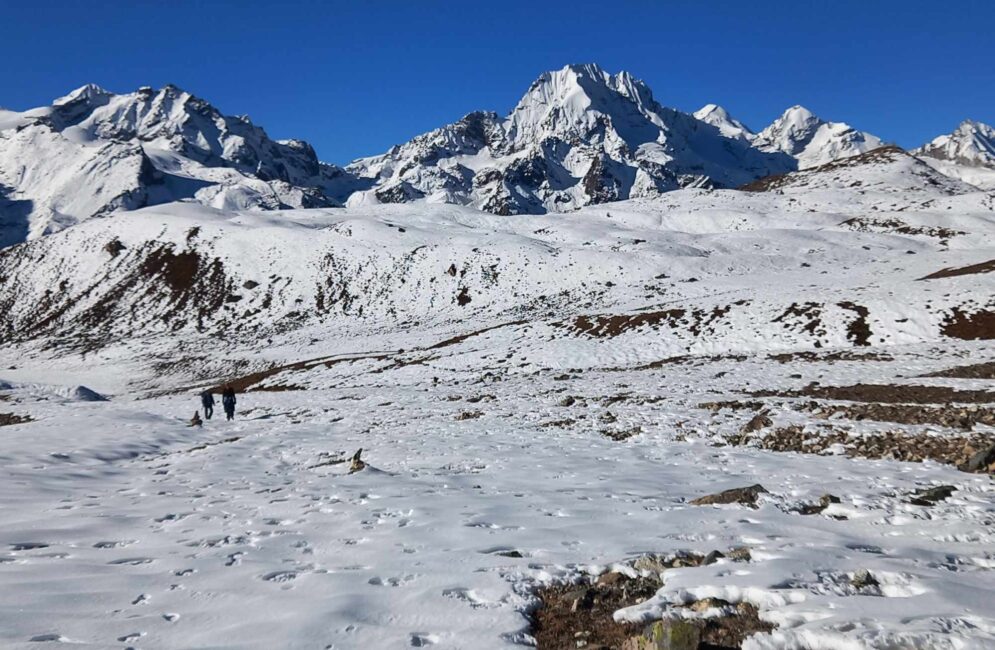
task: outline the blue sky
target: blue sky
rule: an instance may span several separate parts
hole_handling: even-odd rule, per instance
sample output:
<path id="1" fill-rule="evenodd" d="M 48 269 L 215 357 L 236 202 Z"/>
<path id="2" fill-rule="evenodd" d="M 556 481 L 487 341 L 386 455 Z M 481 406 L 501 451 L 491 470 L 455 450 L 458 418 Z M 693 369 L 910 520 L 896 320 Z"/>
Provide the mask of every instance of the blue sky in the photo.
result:
<path id="1" fill-rule="evenodd" d="M 756 130 L 763 127 L 790 105 L 800 103 L 827 119 L 845 121 L 909 148 L 953 128 L 965 117 L 995 124 L 995 3 L 963 0 L 938 2 L 902 1 L 771 2 L 582 0 L 474 2 L 325 2 L 290 0 L 280 3 L 217 1 L 0 1 L 0 107 L 22 109 L 43 104 L 89 81 L 119 93 L 172 82 L 212 102 L 225 113 L 246 113 L 276 138 L 300 137 L 311 142 L 323 160 L 342 163 L 362 155 L 372 155 L 479 108 L 507 113 L 540 72 L 570 63 L 596 62 L 611 71 L 626 69 L 649 84 L 660 103 L 690 112 L 713 101 Z"/>

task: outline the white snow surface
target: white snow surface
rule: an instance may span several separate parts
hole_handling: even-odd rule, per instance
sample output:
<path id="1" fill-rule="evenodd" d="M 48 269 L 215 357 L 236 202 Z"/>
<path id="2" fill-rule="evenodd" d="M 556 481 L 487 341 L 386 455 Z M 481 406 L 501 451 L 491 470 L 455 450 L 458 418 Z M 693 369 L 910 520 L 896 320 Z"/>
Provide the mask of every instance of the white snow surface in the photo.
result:
<path id="1" fill-rule="evenodd" d="M 0 646 L 34 650 L 69 643 L 91 648 L 496 648 L 527 644 L 537 585 L 587 579 L 644 554 L 750 548 L 752 561 L 670 570 L 653 599 L 615 614 L 624 621 L 676 615 L 678 604 L 706 596 L 753 603 L 777 630 L 748 639 L 746 649 L 987 648 L 995 646 L 995 486 L 989 477 L 938 464 L 773 452 L 724 444 L 753 413 L 699 408 L 704 401 L 749 398 L 745 392 L 860 383 L 927 384 L 991 391 L 992 381 L 925 378 L 937 369 L 995 360 L 991 340 L 959 340 L 944 334 L 952 313 L 994 311 L 990 273 L 922 280 L 927 274 L 995 260 L 995 196 L 944 176 L 907 153 L 885 152 L 789 175 L 768 192 L 693 189 L 544 216 L 500 216 L 457 205 L 420 204 L 261 212 L 177 202 L 93 219 L 0 253 L 0 412 L 32 418 L 0 429 Z M 948 436 L 962 432 L 938 426 L 821 419 L 782 405 L 770 413 L 777 425 L 838 426 L 856 435 L 893 431 Z M 240 399 L 234 422 L 217 413 L 201 427 L 187 426 L 202 388 L 261 372 Z M 689 505 L 694 497 L 757 482 L 768 490 L 757 507 Z M 777 361 L 772 352 L 878 352 L 880 359 Z M 957 488 L 950 498 L 928 508 L 907 503 L 913 490 L 943 484 Z M 792 510 L 829 492 L 842 500 L 822 514 L 804 516 Z M 867 570 L 882 583 L 874 594 L 854 590 L 849 578 Z M 360 448 L 369 467 L 353 475 L 339 462 Z M 71 397 L 81 384 L 110 399 L 97 403 Z M 869 330 L 864 346 L 852 331 L 861 318 Z M 623 322 L 617 333 L 590 334 Z"/>

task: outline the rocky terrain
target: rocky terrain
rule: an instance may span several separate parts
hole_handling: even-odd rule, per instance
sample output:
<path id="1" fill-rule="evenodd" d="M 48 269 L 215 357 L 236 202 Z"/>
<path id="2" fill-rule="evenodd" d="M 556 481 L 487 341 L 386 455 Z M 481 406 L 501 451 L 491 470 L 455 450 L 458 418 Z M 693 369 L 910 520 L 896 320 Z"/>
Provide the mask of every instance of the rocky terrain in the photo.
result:
<path id="1" fill-rule="evenodd" d="M 303 143 L 277 143 L 244 118 L 229 118 L 175 87 L 116 96 L 91 86 L 36 112 L 0 114 L 0 163 L 7 242 L 0 257 L 0 646 L 33 650 L 68 643 L 99 647 L 379 648 L 438 647 L 845 649 L 983 649 L 994 645 L 995 443 L 995 195 L 939 163 L 984 168 L 982 140 L 957 134 L 912 154 L 798 108 L 757 134 L 715 105 L 689 115 L 662 108 L 638 80 L 587 65 L 542 75 L 508 118 L 482 112 L 346 169 L 326 166 Z M 202 391 L 237 390 L 236 419 L 192 417 Z M 19 163 L 37 145 L 62 155 Z"/>

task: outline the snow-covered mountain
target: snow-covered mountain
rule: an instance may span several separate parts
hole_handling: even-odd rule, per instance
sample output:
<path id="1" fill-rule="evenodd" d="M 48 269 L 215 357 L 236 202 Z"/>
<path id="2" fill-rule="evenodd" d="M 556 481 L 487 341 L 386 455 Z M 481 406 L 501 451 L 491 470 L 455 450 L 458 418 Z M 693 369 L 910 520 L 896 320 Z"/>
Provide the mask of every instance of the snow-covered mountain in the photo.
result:
<path id="1" fill-rule="evenodd" d="M 939 136 L 913 152 L 942 173 L 962 180 L 983 189 L 995 189 L 995 128 L 986 124 L 971 120 L 964 120 L 953 133 Z"/>
<path id="2" fill-rule="evenodd" d="M 708 104 L 692 114 L 695 118 L 717 127 L 722 135 L 729 138 L 750 142 L 754 139 L 755 135 L 750 129 L 741 122 L 734 118 L 722 107 L 715 104 Z"/>
<path id="3" fill-rule="evenodd" d="M 721 127 L 658 104 L 647 85 L 625 72 L 610 74 L 594 64 L 569 66 L 540 75 L 510 114 L 502 119 L 493 113 L 471 113 L 457 123 L 426 133 L 381 155 L 356 161 L 347 169 L 375 186 L 370 191 L 353 197 L 351 201 L 401 202 L 415 199 L 471 205 L 498 214 L 538 213 L 572 210 L 586 205 L 646 196 L 687 186 L 734 187 L 758 178 L 795 169 L 795 160 L 781 152 L 760 152 L 744 138 L 727 136 Z"/>
<path id="4" fill-rule="evenodd" d="M 465 314 L 488 313 L 490 318 L 513 319 L 610 300 L 596 285 L 626 277 L 638 288 L 661 274 L 702 278 L 740 265 L 720 252 L 754 245 L 737 241 L 739 229 L 802 229 L 812 243 L 786 246 L 788 268 L 795 268 L 829 229 L 853 230 L 935 233 L 951 228 L 947 205 L 956 205 L 958 213 L 991 213 L 991 199 L 971 186 L 946 177 L 899 148 L 885 149 L 742 186 L 752 192 L 690 188 L 640 200 L 586 207 L 570 214 L 523 220 L 495 217 L 461 205 L 371 205 L 326 211 L 265 213 L 221 210 L 194 205 L 157 206 L 90 222 L 0 253 L 0 339 L 80 338 L 97 347 L 136 335 L 174 332 L 232 334 L 254 338 L 303 328 L 461 319 Z M 828 268 L 841 261 L 854 242 L 845 240 Z M 929 205 L 924 223 L 911 225 L 909 211 L 920 213 Z M 628 226 L 614 222 L 623 213 Z"/>
<path id="5" fill-rule="evenodd" d="M 596 65 L 571 65 L 539 76 L 507 117 L 482 110 L 390 149 L 382 155 L 357 160 L 345 169 L 319 161 L 313 147 L 300 140 L 275 141 L 245 116 L 226 116 L 205 101 L 170 84 L 158 90 L 146 87 L 130 94 L 114 94 L 94 85 L 84 86 L 46 106 L 22 112 L 0 111 L 0 247 L 48 234 L 93 217 L 181 200 L 198 202 L 219 209 L 266 210 L 412 202 L 452 203 L 503 215 L 574 211 L 584 206 L 652 196 L 684 187 L 728 188 L 866 153 L 883 145 L 878 137 L 820 118 L 798 105 L 790 109 L 758 134 L 713 103 L 691 114 L 661 106 L 645 84 L 626 72 L 611 74 Z M 939 138 L 917 152 L 938 171 L 979 187 L 995 187 L 993 129 L 967 121 L 953 134 Z"/>
<path id="6" fill-rule="evenodd" d="M 869 133 L 858 131 L 845 123 L 825 121 L 801 106 L 796 105 L 786 110 L 783 115 L 759 133 L 752 141 L 755 146 L 764 151 L 786 153 L 796 159 L 799 169 L 817 166 L 872 150 L 885 144 L 880 138 Z"/>
<path id="7" fill-rule="evenodd" d="M 133 93 L 118 95 L 88 84 L 44 107 L 19 113 L 0 111 L 0 208 L 4 217 L 0 246 L 56 231 L 91 217 L 187 198 L 219 208 L 248 208 L 325 207 L 337 205 L 350 188 L 351 179 L 339 168 L 319 162 L 313 149 L 303 140 L 275 141 L 246 117 L 225 116 L 205 101 L 170 84 L 156 91 L 146 86 Z"/>

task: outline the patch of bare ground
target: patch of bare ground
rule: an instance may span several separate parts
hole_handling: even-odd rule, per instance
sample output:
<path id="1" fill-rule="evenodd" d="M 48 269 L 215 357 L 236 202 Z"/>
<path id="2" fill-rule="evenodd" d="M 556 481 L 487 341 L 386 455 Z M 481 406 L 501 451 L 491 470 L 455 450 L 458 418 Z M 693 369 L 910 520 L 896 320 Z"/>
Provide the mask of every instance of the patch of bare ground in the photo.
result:
<path id="1" fill-rule="evenodd" d="M 995 473 L 995 458 L 992 451 L 995 447 L 995 436 L 988 434 L 977 434 L 965 436 L 914 434 L 903 432 L 891 432 L 857 435 L 841 430 L 821 431 L 807 431 L 802 427 L 796 425 L 777 429 L 767 434 L 754 436 L 742 435 L 731 436 L 727 439 L 730 444 L 755 446 L 769 451 L 823 454 L 836 445 L 841 445 L 847 456 L 872 459 L 885 458 L 908 462 L 919 462 L 930 460 L 955 466 L 964 471 L 990 473 Z"/>
<path id="2" fill-rule="evenodd" d="M 932 227 L 911 225 L 897 218 L 878 218 L 854 217 L 839 224 L 851 230 L 862 232 L 872 232 L 893 233 L 907 235 L 921 235 L 946 240 L 958 235 L 965 235 L 965 231 L 959 231 L 944 227 L 936 226 Z"/>
<path id="3" fill-rule="evenodd" d="M 642 433 L 642 427 L 637 425 L 628 429 L 620 430 L 616 430 L 606 429 L 601 431 L 601 434 L 615 441 L 620 442 L 624 441 L 641 433 Z"/>
<path id="4" fill-rule="evenodd" d="M 32 421 L 31 416 L 19 415 L 12 413 L 0 413 L 0 426 L 8 426 L 26 423 Z"/>
<path id="5" fill-rule="evenodd" d="M 612 315 L 586 315 L 578 316 L 569 321 L 554 323 L 556 327 L 566 327 L 576 334 L 581 334 L 594 338 L 612 338 L 629 331 L 645 327 L 656 329 L 664 325 L 674 329 L 684 328 L 693 335 L 698 336 L 716 321 L 724 317 L 731 310 L 732 304 L 722 307 L 715 307 L 710 310 L 695 310 L 675 309 Z"/>
<path id="6" fill-rule="evenodd" d="M 631 566 L 642 575 L 634 578 L 619 572 L 604 573 L 592 583 L 544 586 L 536 594 L 542 604 L 532 615 L 532 634 L 540 650 L 575 650 L 582 647 L 591 650 L 637 650 L 675 647 L 683 649 L 712 650 L 740 648 L 745 639 L 753 634 L 772 630 L 774 626 L 759 620 L 757 609 L 749 603 L 734 604 L 709 597 L 678 606 L 692 614 L 718 608 L 721 615 L 707 618 L 671 618 L 649 624 L 617 622 L 614 618 L 615 611 L 642 603 L 655 594 L 664 582 L 657 576 L 671 568 L 696 567 L 710 564 L 723 557 L 736 561 L 749 561 L 748 549 L 734 549 L 725 554 L 716 551 L 705 555 L 684 552 L 668 556 L 648 555 L 636 559 Z M 683 646 L 656 645 L 651 639 L 674 638 L 677 634 L 688 642 Z"/>
<path id="7" fill-rule="evenodd" d="M 931 425 L 971 431 L 977 424 L 995 426 L 995 409 L 973 406 L 861 403 L 847 405 L 813 401 L 788 404 L 793 410 L 809 412 L 821 419 L 831 419 L 838 416 L 853 421 L 867 420 L 907 425 Z M 770 405 L 759 401 L 721 401 L 698 404 L 699 408 L 715 411 L 723 409 L 759 411 Z M 742 428 L 741 433 L 751 433 L 772 425 L 765 412 L 761 412 Z"/>
<path id="8" fill-rule="evenodd" d="M 658 369 L 671 365 L 692 366 L 699 366 L 714 362 L 731 361 L 742 362 L 748 359 L 747 355 L 733 354 L 728 354 L 724 355 L 705 355 L 701 356 L 685 355 L 665 358 L 630 368 L 609 368 L 605 370 L 610 371 L 649 370 Z"/>
<path id="9" fill-rule="evenodd" d="M 787 397 L 791 398 L 804 397 L 833 400 L 859 402 L 930 404 L 971 403 L 995 403 L 995 393 L 979 390 L 962 390 L 940 386 L 902 385 L 857 384 L 850 386 L 828 386 L 810 385 L 798 390 L 788 391 L 760 391 L 749 394 L 754 397 Z"/>
<path id="10" fill-rule="evenodd" d="M 305 371 L 324 365 L 327 369 L 340 363 L 364 360 L 386 361 L 394 360 L 394 365 L 382 370 L 423 364 L 436 358 L 428 357 L 395 360 L 396 354 L 384 352 L 346 356 L 322 357 L 280 365 L 276 365 L 244 375 L 236 376 L 209 389 L 218 392 L 226 385 L 230 385 L 237 392 L 293 390 L 303 390 L 307 388 L 291 384 L 279 384 L 271 386 L 259 386 L 262 382 L 281 373 Z M 470 338 L 496 329 L 523 324 L 528 321 L 519 320 L 497 325 L 450 338 L 429 346 L 412 350 L 412 352 L 434 350 L 457 344 Z M 176 392 L 188 391 L 188 387 Z"/>
<path id="11" fill-rule="evenodd" d="M 265 386 L 259 386 L 262 382 L 281 373 L 306 371 L 323 365 L 328 369 L 340 363 L 369 359 L 382 361 L 390 358 L 389 354 L 372 354 L 346 357 L 324 357 L 280 365 L 275 365 L 268 368 L 230 379 L 210 388 L 214 392 L 219 392 L 226 386 L 230 386 L 237 392 L 293 390 L 304 390 L 304 387 L 291 384 L 277 384 Z M 186 388 L 178 392 L 190 390 Z"/>
<path id="12" fill-rule="evenodd" d="M 424 348 L 424 350 L 433 350 L 446 347 L 460 343 L 468 339 L 497 329 L 525 324 L 530 321 L 524 320 L 517 320 L 485 328 L 449 338 Z"/>
<path id="13" fill-rule="evenodd" d="M 907 152 L 894 145 L 887 145 L 858 155 L 849 157 L 804 170 L 796 172 L 768 176 L 738 187 L 738 191 L 755 192 L 762 192 L 778 190 L 798 183 L 813 174 L 837 171 L 837 170 L 874 163 L 893 161 L 897 156 L 908 156 Z"/>
<path id="14" fill-rule="evenodd" d="M 833 363 L 839 361 L 878 361 L 885 362 L 895 360 L 892 356 L 884 353 L 870 352 L 857 352 L 845 350 L 822 353 L 811 351 L 803 351 L 768 355 L 768 359 L 781 363 L 801 361 L 806 362 L 820 362 Z"/>
<path id="15" fill-rule="evenodd" d="M 938 371 L 923 376 L 926 377 L 950 378 L 969 379 L 995 379 L 995 361 L 990 362 L 961 366 Z"/>
<path id="16" fill-rule="evenodd" d="M 979 310 L 972 313 L 965 312 L 958 308 L 954 308 L 941 325 L 941 333 L 947 337 L 965 340 L 990 340 L 995 339 L 995 311 L 987 310 Z"/>
<path id="17" fill-rule="evenodd" d="M 793 406 L 798 409 L 808 410 L 819 417 L 827 419 L 839 416 L 856 421 L 865 420 L 910 425 L 932 425 L 965 430 L 972 430 L 976 424 L 995 426 L 995 410 L 976 406 L 936 406 L 901 404 L 862 403 L 851 405 L 838 405 L 812 402 Z"/>
<path id="18" fill-rule="evenodd" d="M 958 268 L 945 268 L 921 278 L 919 280 L 928 280 L 954 277 L 966 275 L 990 273 L 995 272 L 995 260 L 990 260 L 985 262 Z"/>

